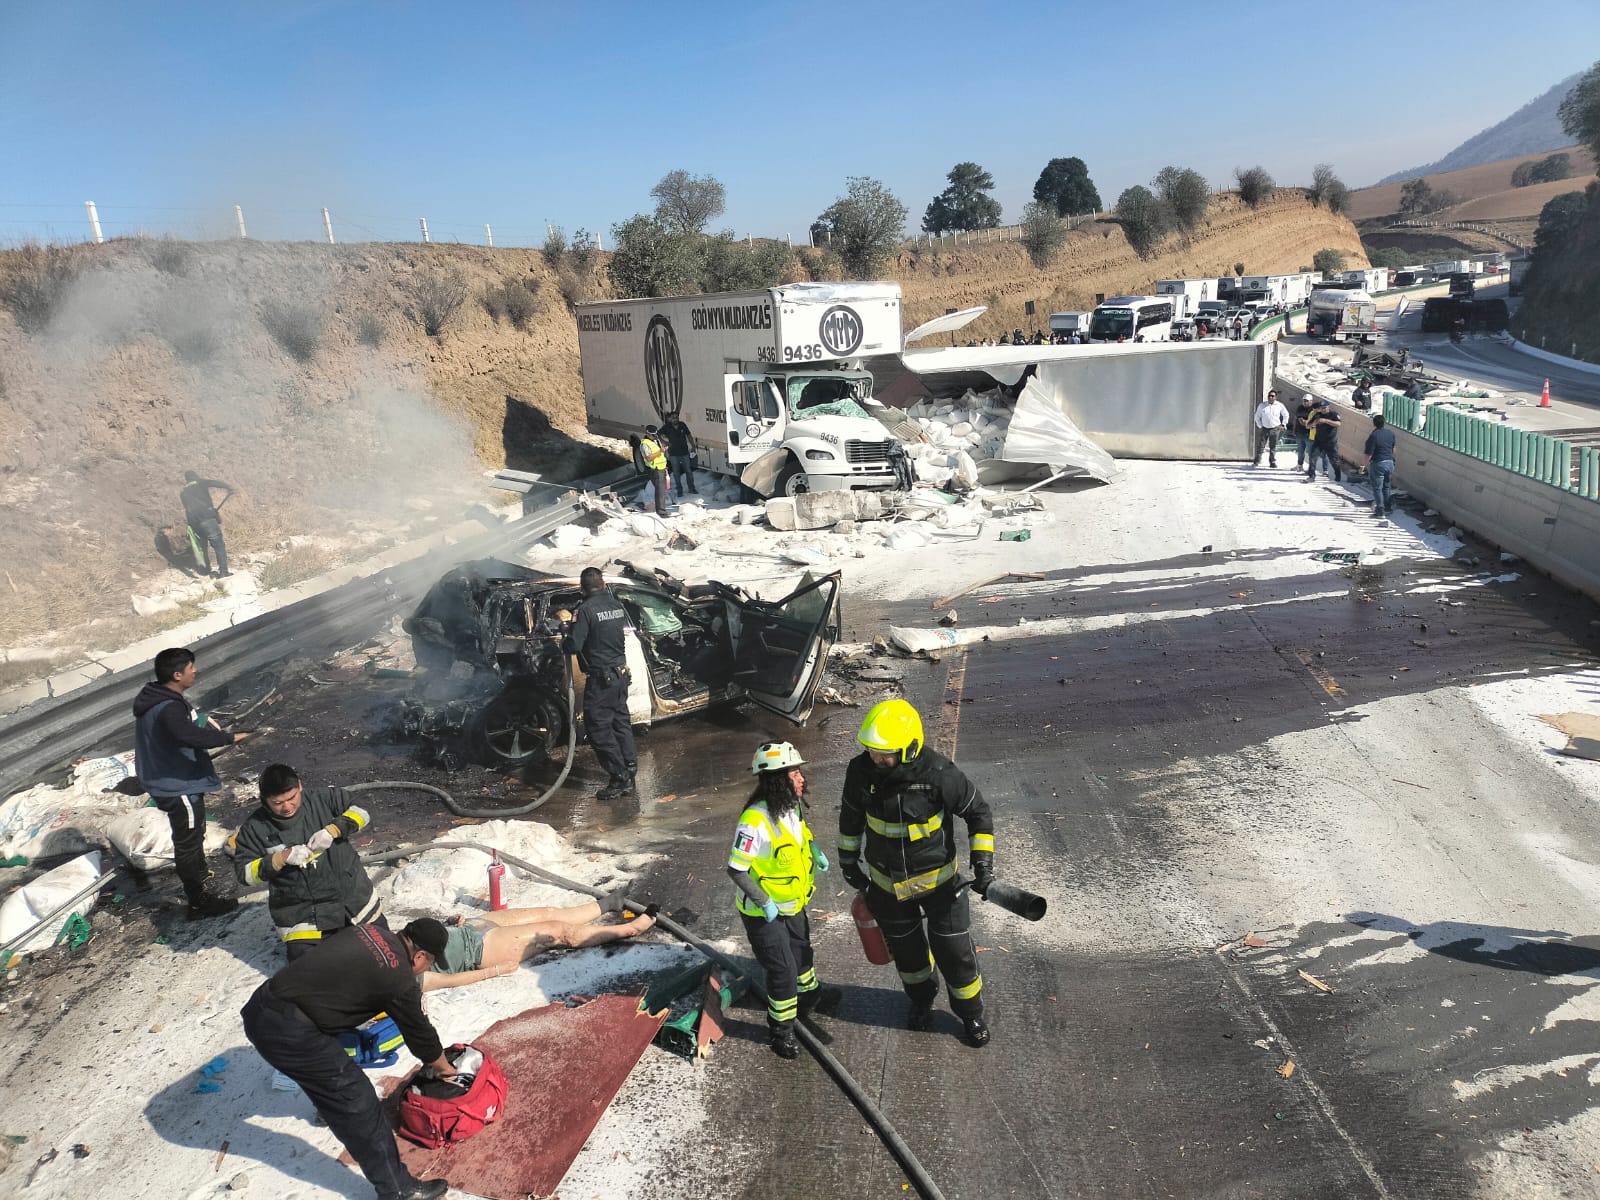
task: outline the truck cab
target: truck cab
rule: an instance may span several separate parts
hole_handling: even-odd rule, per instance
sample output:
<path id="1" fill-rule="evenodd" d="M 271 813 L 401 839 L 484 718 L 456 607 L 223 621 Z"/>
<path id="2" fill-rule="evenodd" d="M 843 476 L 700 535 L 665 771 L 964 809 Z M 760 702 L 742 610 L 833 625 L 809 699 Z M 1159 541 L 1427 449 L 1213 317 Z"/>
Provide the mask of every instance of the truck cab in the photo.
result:
<path id="1" fill-rule="evenodd" d="M 865 370 L 811 370 L 728 375 L 725 398 L 728 433 L 725 454 L 727 473 L 738 474 L 746 485 L 763 494 L 793 495 L 802 492 L 861 487 L 892 487 L 896 479 L 890 451 L 895 441 L 890 424 L 895 418 L 872 398 L 873 376 Z"/>

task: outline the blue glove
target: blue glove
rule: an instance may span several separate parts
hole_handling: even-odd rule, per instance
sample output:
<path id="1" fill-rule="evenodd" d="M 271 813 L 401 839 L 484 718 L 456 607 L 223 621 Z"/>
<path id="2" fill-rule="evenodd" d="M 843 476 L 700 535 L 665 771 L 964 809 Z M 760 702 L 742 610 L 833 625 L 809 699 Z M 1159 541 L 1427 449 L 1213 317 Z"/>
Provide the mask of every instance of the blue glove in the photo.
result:
<path id="1" fill-rule="evenodd" d="M 779 917 L 779 911 L 777 903 L 769 897 L 764 903 L 762 907 L 762 911 L 766 921 L 769 923 L 773 922 Z"/>
<path id="2" fill-rule="evenodd" d="M 828 858 L 825 854 L 819 847 L 813 846 L 813 854 L 815 866 L 818 871 L 824 873 L 828 872 L 830 866 Z"/>

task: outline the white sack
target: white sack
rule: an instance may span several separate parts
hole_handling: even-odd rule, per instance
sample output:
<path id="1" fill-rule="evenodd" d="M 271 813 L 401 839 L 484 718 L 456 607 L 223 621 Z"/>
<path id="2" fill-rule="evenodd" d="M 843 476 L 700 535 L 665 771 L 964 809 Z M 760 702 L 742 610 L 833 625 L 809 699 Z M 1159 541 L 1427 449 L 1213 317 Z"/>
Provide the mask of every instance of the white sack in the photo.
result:
<path id="1" fill-rule="evenodd" d="M 48 925 L 41 926 L 40 921 L 102 876 L 99 852 L 90 852 L 57 867 L 14 892 L 0 906 L 0 943 L 8 943 L 37 927 L 38 933 L 12 948 L 13 953 L 29 953 L 50 947 L 72 913 L 86 914 L 94 905 L 97 893 L 90 892 L 71 907 L 51 917 Z"/>
<path id="2" fill-rule="evenodd" d="M 924 629 L 915 629 L 890 626 L 889 639 L 896 646 L 909 653 L 933 652 L 948 648 L 958 644 L 958 635 L 955 630 L 942 628 Z"/>
<path id="3" fill-rule="evenodd" d="M 885 536 L 886 545 L 892 550 L 923 549 L 931 543 L 931 535 L 919 526 L 906 525 L 893 528 Z"/>
<path id="4" fill-rule="evenodd" d="M 105 837 L 136 869 L 147 872 L 173 868 L 175 863 L 171 826 L 165 813 L 156 808 L 143 808 L 116 816 L 105 828 Z M 212 822 L 208 822 L 204 842 L 207 853 L 214 853 L 224 848 L 228 840 L 228 834 Z"/>

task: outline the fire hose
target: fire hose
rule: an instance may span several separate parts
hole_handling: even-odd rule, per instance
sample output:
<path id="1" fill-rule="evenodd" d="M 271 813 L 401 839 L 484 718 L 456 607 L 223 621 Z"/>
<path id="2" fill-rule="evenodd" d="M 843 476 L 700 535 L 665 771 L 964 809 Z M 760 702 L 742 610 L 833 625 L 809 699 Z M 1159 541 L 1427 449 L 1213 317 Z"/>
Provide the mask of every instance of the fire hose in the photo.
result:
<path id="1" fill-rule="evenodd" d="M 944 1195 L 888 1118 L 847 1070 L 803 1023 L 796 1021 L 796 1035 L 864 1117 L 897 1162 L 922 1200 L 944 1200 Z M 499 860 L 551 885 L 598 899 L 606 892 L 565 878 L 507 853 L 472 842 L 442 841 L 361 856 L 363 864 L 381 863 L 414 856 L 435 849 L 471 849 L 492 856 L 498 853 Z M 738 975 L 746 974 L 730 957 L 693 934 L 666 915 L 657 912 L 656 923 L 708 959 Z M 443 796 L 453 811 L 459 811 L 445 792 L 427 785 L 387 783 L 356 786 L 413 787 Z M 764 1006 L 767 999 L 764 989 L 752 979 L 750 993 Z M 642 913 L 649 905 L 627 896 L 624 903 Z"/>

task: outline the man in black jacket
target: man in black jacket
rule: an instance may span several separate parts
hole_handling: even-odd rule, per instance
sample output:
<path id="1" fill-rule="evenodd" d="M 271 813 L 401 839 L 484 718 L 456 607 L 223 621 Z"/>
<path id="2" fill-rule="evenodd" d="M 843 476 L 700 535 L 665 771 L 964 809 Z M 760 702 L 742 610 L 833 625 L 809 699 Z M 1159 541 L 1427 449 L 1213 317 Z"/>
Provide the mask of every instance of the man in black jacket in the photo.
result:
<path id="1" fill-rule="evenodd" d="M 268 908 L 291 961 L 347 925 L 375 923 L 388 928 L 370 881 L 350 838 L 368 826 L 371 816 L 341 788 L 304 788 L 294 768 L 277 762 L 263 769 L 258 786 L 262 805 L 245 820 L 236 837 L 235 872 L 244 886 L 268 885 Z"/>
<path id="2" fill-rule="evenodd" d="M 190 919 L 223 915 L 237 908 L 237 900 L 208 893 L 205 886 L 209 873 L 204 860 L 205 794 L 222 789 L 207 751 L 243 741 L 249 734 L 225 732 L 203 713 L 194 712 L 184 694 L 198 681 L 194 654 L 186 648 L 168 648 L 154 658 L 155 681 L 145 684 L 134 700 L 135 736 L 135 775 L 168 818 L 173 835 L 175 867 L 186 894 Z"/>
<path id="3" fill-rule="evenodd" d="M 839 859 L 844 879 L 862 892 L 884 935 L 912 1005 L 907 1026 L 915 1032 L 930 1029 L 940 973 L 944 975 L 952 1010 L 962 1019 L 967 1043 L 980 1047 L 990 1041 L 974 944 L 971 937 L 968 887 L 957 879 L 955 817 L 967 824 L 972 890 L 984 895 L 993 879 L 993 813 L 974 784 L 946 757 L 925 748 L 921 718 L 908 702 L 895 698 L 870 709 L 856 739 L 866 748 L 847 766 L 840 811 Z"/>
<path id="4" fill-rule="evenodd" d="M 401 1162 L 394 1133 L 373 1088 L 336 1037 L 385 1012 L 396 1022 L 408 1048 L 435 1076 L 449 1078 L 456 1075 L 435 1029 L 423 1012 L 419 978 L 445 950 L 443 930 L 436 922 L 415 922 L 400 934 L 371 925 L 356 925 L 327 938 L 317 952 L 295 959 L 258 987 L 241 1011 L 246 1037 L 271 1066 L 294 1080 L 308 1096 L 331 1131 L 348 1150 L 382 1200 L 433 1200 L 449 1190 L 445 1180 L 418 1181 Z"/>
<path id="5" fill-rule="evenodd" d="M 630 674 L 626 659 L 627 614 L 620 601 L 606 586 L 602 571 L 591 566 L 581 573 L 580 582 L 585 598 L 576 611 L 570 642 L 584 673 L 583 716 L 585 731 L 601 764 L 608 771 L 609 781 L 596 795 L 599 800 L 617 799 L 633 792 L 636 767 L 636 752 L 629 707 Z"/>
<path id="6" fill-rule="evenodd" d="M 696 445 L 692 432 L 679 414 L 673 413 L 666 418 L 659 431 L 668 459 L 669 474 L 677 489 L 679 498 L 688 493 L 698 494 L 694 473 L 694 460 Z"/>
<path id="7" fill-rule="evenodd" d="M 215 551 L 218 577 L 228 577 L 231 573 L 228 568 L 226 550 L 220 524 L 220 515 L 211 495 L 214 488 L 225 491 L 224 501 L 234 493 L 234 489 L 223 481 L 203 478 L 195 471 L 189 470 L 184 473 L 185 482 L 179 494 L 185 509 L 189 533 L 197 567 L 203 573 L 209 573 L 210 554 Z"/>

